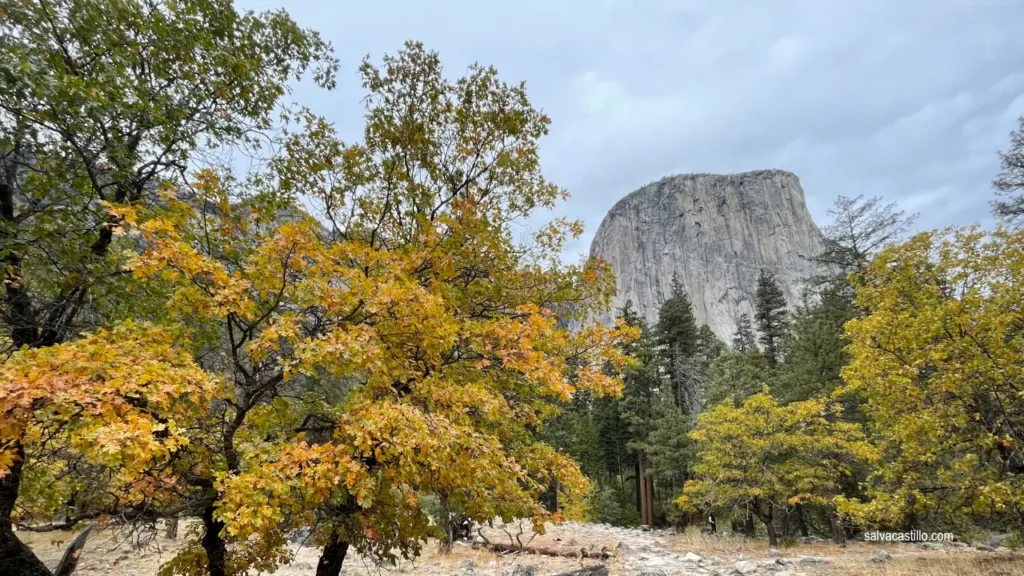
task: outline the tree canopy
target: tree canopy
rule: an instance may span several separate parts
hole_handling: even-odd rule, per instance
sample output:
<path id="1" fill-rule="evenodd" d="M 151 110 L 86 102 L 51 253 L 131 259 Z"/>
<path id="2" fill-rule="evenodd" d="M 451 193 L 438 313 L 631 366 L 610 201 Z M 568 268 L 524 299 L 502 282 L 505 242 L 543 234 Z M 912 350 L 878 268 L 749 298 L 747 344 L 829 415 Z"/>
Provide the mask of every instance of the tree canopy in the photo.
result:
<path id="1" fill-rule="evenodd" d="M 921 233 L 903 244 L 887 248 L 867 267 L 857 288 L 857 303 L 869 313 L 846 324 L 846 333 L 851 342 L 852 363 L 842 370 L 847 392 L 863 398 L 871 427 L 885 456 L 868 481 L 870 501 L 849 501 L 848 510 L 874 524 L 891 525 L 896 522 L 912 526 L 931 516 L 954 520 L 994 514 L 1019 522 L 1022 503 L 1021 481 L 1023 468 L 1019 385 L 1024 367 L 1024 318 L 1021 306 L 1024 296 L 1024 234 L 1002 230 L 984 231 L 977 228 L 958 228 L 939 233 Z"/>

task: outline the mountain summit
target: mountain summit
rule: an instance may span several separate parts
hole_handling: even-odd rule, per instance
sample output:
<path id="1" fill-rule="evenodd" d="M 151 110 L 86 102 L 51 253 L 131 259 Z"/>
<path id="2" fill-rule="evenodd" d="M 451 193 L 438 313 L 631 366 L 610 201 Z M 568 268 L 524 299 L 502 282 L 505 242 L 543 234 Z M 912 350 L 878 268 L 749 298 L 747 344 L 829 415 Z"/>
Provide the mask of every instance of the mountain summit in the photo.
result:
<path id="1" fill-rule="evenodd" d="M 654 324 L 660 304 L 669 297 L 672 275 L 677 273 L 692 302 L 697 322 L 709 325 L 718 336 L 728 343 L 741 313 L 753 315 L 754 299 L 760 269 L 774 272 L 790 305 L 796 304 L 805 281 L 816 269 L 810 258 L 824 251 L 824 237 L 810 216 L 798 176 L 782 170 L 761 170 L 734 174 L 696 174 L 669 176 L 640 188 L 620 200 L 605 216 L 591 244 L 590 254 L 608 260 L 616 276 L 617 294 L 613 302 L 616 309 L 631 299 L 639 313 Z M 601 319 L 610 322 L 611 316 Z"/>

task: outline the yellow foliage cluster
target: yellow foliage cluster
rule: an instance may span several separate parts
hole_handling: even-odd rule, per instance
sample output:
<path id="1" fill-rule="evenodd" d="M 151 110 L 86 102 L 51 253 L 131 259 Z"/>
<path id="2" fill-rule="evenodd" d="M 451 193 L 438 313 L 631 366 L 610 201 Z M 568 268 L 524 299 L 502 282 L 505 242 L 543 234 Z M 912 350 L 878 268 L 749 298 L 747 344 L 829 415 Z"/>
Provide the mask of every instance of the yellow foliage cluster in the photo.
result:
<path id="1" fill-rule="evenodd" d="M 67 344 L 47 348 L 19 350 L 0 367 L 0 397 L 5 398 L 0 419 L 0 478 L 7 473 L 16 458 L 26 457 L 34 462 L 27 482 L 39 482 L 40 490 L 27 490 L 20 504 L 21 514 L 46 516 L 48 504 L 69 500 L 79 483 L 103 479 L 102 497 L 121 506 L 166 498 L 177 481 L 166 465 L 171 458 L 189 444 L 189 427 L 222 389 L 218 379 L 199 368 L 189 353 L 178 348 L 172 333 L 158 328 L 129 322 L 109 330 L 102 330 Z M 100 467 L 110 472 L 90 478 L 87 466 Z"/>
<path id="2" fill-rule="evenodd" d="M 846 330 L 851 342 L 852 361 L 843 373 L 848 393 L 864 399 L 872 432 L 885 456 L 869 480 L 868 500 L 846 502 L 844 508 L 869 524 L 895 525 L 906 519 L 940 512 L 947 518 L 1007 514 L 1018 519 L 1024 508 L 1024 316 L 1024 232 L 999 229 L 987 232 L 975 227 L 920 234 L 877 255 L 857 281 L 857 303 L 870 313 L 847 324 Z"/>
<path id="3" fill-rule="evenodd" d="M 781 406 L 766 391 L 753 396 L 737 407 L 724 403 L 701 415 L 697 427 L 691 435 L 698 447 L 698 463 L 693 468 L 700 479 L 688 481 L 677 504 L 688 510 L 751 506 L 755 511 L 782 508 L 804 502 L 832 506 L 832 500 L 839 492 L 840 482 L 851 474 L 855 465 L 876 460 L 877 453 L 866 441 L 858 425 L 841 420 L 838 407 L 820 398 Z"/>
<path id="4" fill-rule="evenodd" d="M 606 265 L 594 259 L 566 266 L 559 257 L 567 239 L 582 234 L 580 223 L 558 219 L 525 240 L 515 240 L 518 225 L 532 212 L 566 195 L 540 175 L 536 140 L 545 133 L 548 119 L 528 105 L 523 88 L 500 83 L 493 69 L 475 66 L 458 82 L 442 78 L 437 56 L 412 43 L 381 70 L 368 63 L 362 69 L 367 89 L 367 125 L 362 143 L 342 144 L 330 124 L 305 111 L 289 119 L 282 150 L 264 172 L 240 182 L 231 173 L 202 169 L 179 186 L 163 186 L 156 204 L 107 204 L 120 241 L 130 247 L 129 269 L 136 284 L 167 296 L 159 322 L 186 336 L 178 344 L 158 328 L 128 325 L 55 348 L 21 352 L 3 368 L 11 404 L 0 423 L 5 438 L 60 444 L 124 475 L 121 485 L 147 474 L 174 488 L 147 510 L 153 515 L 175 510 L 204 516 L 204 529 L 163 572 L 199 574 L 205 562 L 220 563 L 217 573 L 268 571 L 287 559 L 285 531 L 313 526 L 315 543 L 346 542 L 381 559 L 414 552 L 431 529 L 420 503 L 425 494 L 441 495 L 477 521 L 531 517 L 539 527 L 551 516 L 537 499 L 555 485 L 561 503 L 577 512 L 590 485 L 570 458 L 539 442 L 537 430 L 577 390 L 618 395 L 622 382 L 613 374 L 630 362 L 617 345 L 636 336 L 630 327 L 602 327 L 591 319 L 608 306 L 613 285 Z M 19 456 L 4 451 L 0 465 Z M 52 510 L 61 499 L 46 497 Z"/>

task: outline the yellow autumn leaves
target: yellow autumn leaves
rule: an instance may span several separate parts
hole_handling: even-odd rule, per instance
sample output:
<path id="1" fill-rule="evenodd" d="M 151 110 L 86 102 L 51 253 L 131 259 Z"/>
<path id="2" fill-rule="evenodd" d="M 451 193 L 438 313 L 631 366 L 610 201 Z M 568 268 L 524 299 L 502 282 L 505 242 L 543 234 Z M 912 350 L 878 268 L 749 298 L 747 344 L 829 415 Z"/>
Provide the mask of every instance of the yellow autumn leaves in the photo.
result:
<path id="1" fill-rule="evenodd" d="M 1024 231 L 967 227 L 919 234 L 902 243 L 885 248 L 850 279 L 856 292 L 856 305 L 864 312 L 844 325 L 852 361 L 841 371 L 845 385 L 827 397 L 781 405 L 766 392 L 752 397 L 737 408 L 724 403 L 701 415 L 691 438 L 697 443 L 697 480 L 688 481 L 678 503 L 689 510 L 740 507 L 756 510 L 759 503 L 769 502 L 783 510 L 800 503 L 813 503 L 862 526 L 897 527 L 925 519 L 938 524 L 985 520 L 1015 524 L 1024 508 Z M 852 491 L 839 489 L 853 479 L 862 482 Z M 844 402 L 856 411 L 847 415 L 837 409 Z"/>
<path id="2" fill-rule="evenodd" d="M 1024 231 L 992 230 L 971 227 L 919 234 L 902 244 L 886 249 L 873 261 L 857 286 L 857 303 L 872 312 L 847 324 L 853 358 L 843 374 L 849 392 L 865 399 L 870 431 L 886 457 L 869 478 L 867 500 L 843 502 L 845 509 L 874 523 L 930 514 L 958 520 L 977 516 L 1006 515 L 1011 518 L 1024 511 L 1024 308 Z"/>
<path id="3" fill-rule="evenodd" d="M 0 367 L 0 396 L 5 399 L 0 421 L 0 476 L 5 475 L 15 459 L 31 453 L 37 466 L 55 465 L 48 491 L 68 497 L 77 478 L 63 469 L 70 451 L 88 463 L 115 471 L 108 481 L 107 491 L 110 498 L 143 499 L 157 497 L 157 490 L 171 488 L 174 482 L 163 468 L 169 458 L 189 443 L 188 426 L 207 409 L 212 398 L 223 391 L 217 378 L 199 368 L 188 353 L 178 348 L 171 333 L 153 326 L 129 322 L 109 330 L 102 330 L 74 342 L 51 347 L 18 351 Z M 21 504 L 31 514 L 34 498 L 31 494 Z"/>
<path id="4" fill-rule="evenodd" d="M 556 489 L 563 516 L 577 514 L 590 486 L 573 461 L 539 441 L 538 428 L 579 390 L 616 395 L 622 386 L 616 371 L 630 362 L 617 345 L 636 336 L 631 328 L 598 326 L 590 320 L 609 305 L 612 283 L 608 267 L 596 260 L 566 265 L 557 258 L 567 238 L 580 235 L 581 224 L 562 219 L 518 241 L 516 223 L 565 195 L 540 175 L 536 139 L 546 132 L 547 118 L 529 106 L 521 86 L 501 84 L 492 68 L 473 67 L 461 81 L 442 78 L 437 56 L 412 43 L 381 70 L 367 63 L 362 72 L 370 93 L 363 142 L 344 145 L 329 124 L 309 113 L 300 114 L 298 132 L 285 131 L 282 151 L 261 174 L 242 180 L 227 171 L 204 169 L 160 190 L 157 202 L 106 205 L 118 225 L 118 254 L 127 254 L 134 295 L 155 295 L 161 302 L 146 302 L 150 324 L 127 324 L 50 349 L 20 352 L 5 368 L 12 405 L 0 422 L 4 440 L 26 442 L 31 490 L 38 495 L 38 518 L 60 508 L 67 499 L 43 486 L 39 442 L 47 442 L 57 468 L 82 452 L 94 465 L 75 484 L 89 494 L 116 469 L 119 496 L 149 518 L 186 513 L 204 518 L 202 530 L 162 572 L 166 574 L 229 573 L 271 569 L 288 559 L 285 535 L 293 529 L 311 528 L 313 545 L 342 541 L 381 559 L 415 551 L 431 531 L 420 500 L 437 493 L 475 519 L 530 517 L 539 524 L 553 515 L 539 504 L 540 495 Z"/>
<path id="5" fill-rule="evenodd" d="M 683 508 L 697 510 L 746 505 L 760 501 L 792 506 L 803 501 L 832 507 L 832 499 L 840 493 L 840 483 L 852 474 L 852 467 L 875 461 L 879 456 L 856 423 L 844 422 L 837 406 L 824 399 L 819 399 L 780 405 L 766 391 L 750 397 L 738 408 L 724 402 L 700 416 L 697 427 L 691 436 L 697 445 L 698 453 L 694 470 L 701 479 L 688 481 L 678 502 Z"/>

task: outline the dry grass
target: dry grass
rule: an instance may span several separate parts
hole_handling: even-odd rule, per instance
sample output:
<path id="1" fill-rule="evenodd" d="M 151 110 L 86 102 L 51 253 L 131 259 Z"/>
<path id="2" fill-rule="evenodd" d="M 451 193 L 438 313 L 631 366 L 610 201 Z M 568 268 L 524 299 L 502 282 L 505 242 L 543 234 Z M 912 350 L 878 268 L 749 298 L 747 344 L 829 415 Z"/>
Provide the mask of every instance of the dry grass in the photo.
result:
<path id="1" fill-rule="evenodd" d="M 747 538 L 740 536 L 710 535 L 691 530 L 684 533 L 665 536 L 666 547 L 674 551 L 685 553 L 691 551 L 698 554 L 724 556 L 735 556 L 741 554 L 748 556 L 766 556 L 770 549 L 766 538 Z M 829 541 L 803 544 L 799 543 L 785 547 L 778 547 L 783 556 L 837 556 L 874 554 L 882 548 L 892 553 L 901 552 L 912 552 L 919 551 L 913 544 L 902 544 L 881 546 L 851 539 L 845 547 Z"/>
<path id="2" fill-rule="evenodd" d="M 884 563 L 876 563 L 863 561 L 838 560 L 829 567 L 843 576 L 956 576 L 973 575 L 996 576 L 1019 576 L 1024 574 L 1024 557 L 1018 554 L 965 553 L 944 555 L 923 555 L 914 557 L 896 558 Z"/>

